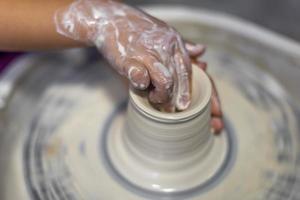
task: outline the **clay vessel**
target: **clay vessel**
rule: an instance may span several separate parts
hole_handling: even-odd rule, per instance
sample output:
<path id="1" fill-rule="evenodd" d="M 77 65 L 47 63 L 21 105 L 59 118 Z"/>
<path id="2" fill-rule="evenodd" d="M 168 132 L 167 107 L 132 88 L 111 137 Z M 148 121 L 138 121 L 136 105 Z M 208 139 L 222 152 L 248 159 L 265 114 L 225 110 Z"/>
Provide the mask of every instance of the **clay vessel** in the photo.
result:
<path id="1" fill-rule="evenodd" d="M 125 179 L 137 186 L 147 190 L 163 192 L 177 192 L 186 191 L 196 187 L 213 175 L 217 169 L 220 158 L 222 155 L 214 144 L 214 136 L 210 130 L 211 109 L 210 98 L 211 100 L 212 87 L 209 79 L 205 73 L 197 67 L 193 67 L 192 88 L 192 101 L 190 107 L 186 110 L 182 112 L 172 113 L 167 113 L 161 112 L 152 107 L 144 94 L 133 89 L 130 90 L 130 97 L 123 129 L 123 137 L 117 146 L 122 148 L 111 148 L 111 157 L 115 167 Z"/>

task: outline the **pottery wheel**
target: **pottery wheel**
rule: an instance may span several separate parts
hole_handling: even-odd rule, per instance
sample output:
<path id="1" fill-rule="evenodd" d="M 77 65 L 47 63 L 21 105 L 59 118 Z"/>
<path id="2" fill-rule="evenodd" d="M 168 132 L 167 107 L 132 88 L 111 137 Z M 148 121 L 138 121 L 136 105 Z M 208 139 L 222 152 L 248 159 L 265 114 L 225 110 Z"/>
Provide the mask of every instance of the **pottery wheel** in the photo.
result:
<path id="1" fill-rule="evenodd" d="M 1 117 L 1 159 L 6 162 L 1 162 L 1 199 L 149 199 L 193 199 L 197 200 L 230 199 L 234 200 L 247 199 L 299 199 L 296 189 L 300 187 L 299 176 L 299 128 L 297 122 L 297 106 L 279 82 L 266 71 L 261 69 L 253 62 L 220 49 L 211 47 L 205 57 L 209 64 L 211 73 L 215 80 L 223 106 L 226 126 L 224 131 L 218 138 L 225 141 L 224 159 L 215 174 L 192 190 L 176 192 L 171 190 L 158 193 L 146 190 L 132 183 L 120 175 L 110 160 L 109 149 L 106 144 L 110 134 L 117 130 L 124 119 L 124 113 L 127 105 L 128 89 L 125 83 L 105 62 L 100 60 L 95 50 L 74 50 L 63 53 L 51 53 L 28 55 L 18 60 L 6 74 L 0 84 L 4 93 L 10 86 L 7 81 L 22 68 L 23 72 L 14 85 L 12 92 L 3 103 Z"/>

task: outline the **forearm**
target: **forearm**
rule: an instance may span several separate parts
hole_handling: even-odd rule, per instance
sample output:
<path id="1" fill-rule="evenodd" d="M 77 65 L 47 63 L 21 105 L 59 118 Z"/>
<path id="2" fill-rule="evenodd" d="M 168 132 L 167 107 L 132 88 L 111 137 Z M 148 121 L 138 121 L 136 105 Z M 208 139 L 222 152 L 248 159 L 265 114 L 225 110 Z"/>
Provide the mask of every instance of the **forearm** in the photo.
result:
<path id="1" fill-rule="evenodd" d="M 48 1 L 42 0 L 0 0 L 0 50 L 13 51 L 32 50 L 51 49 L 83 46 L 84 44 L 63 36 L 56 31 L 55 23 L 53 19 L 56 11 L 69 5 L 74 0 L 52 0 Z"/>

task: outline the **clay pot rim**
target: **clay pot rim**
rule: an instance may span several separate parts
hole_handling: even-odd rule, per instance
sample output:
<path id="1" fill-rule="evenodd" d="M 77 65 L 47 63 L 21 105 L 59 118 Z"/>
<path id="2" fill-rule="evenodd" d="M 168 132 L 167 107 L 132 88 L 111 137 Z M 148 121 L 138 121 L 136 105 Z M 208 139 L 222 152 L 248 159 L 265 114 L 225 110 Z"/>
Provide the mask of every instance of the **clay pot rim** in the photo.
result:
<path id="1" fill-rule="evenodd" d="M 196 117 L 206 110 L 210 101 L 212 93 L 212 86 L 210 80 L 204 71 L 198 67 L 194 66 L 193 67 L 193 91 L 196 86 L 199 90 L 200 85 L 194 86 L 194 84 L 199 84 L 199 81 L 206 89 L 200 100 L 195 103 L 192 102 L 188 109 L 184 111 L 175 113 L 167 113 L 161 112 L 157 110 L 148 104 L 145 103 L 145 99 L 146 98 L 145 92 L 136 90 L 132 88 L 129 91 L 130 102 L 132 103 L 134 108 L 150 119 L 163 123 L 177 123 L 184 122 L 191 119 Z"/>

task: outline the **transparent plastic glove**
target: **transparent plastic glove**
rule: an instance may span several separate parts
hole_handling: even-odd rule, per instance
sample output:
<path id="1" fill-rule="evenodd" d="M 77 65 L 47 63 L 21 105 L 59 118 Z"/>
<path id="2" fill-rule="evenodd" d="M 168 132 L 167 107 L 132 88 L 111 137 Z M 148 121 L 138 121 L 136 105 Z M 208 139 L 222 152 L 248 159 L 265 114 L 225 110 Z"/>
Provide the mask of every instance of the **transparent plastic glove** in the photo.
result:
<path id="1" fill-rule="evenodd" d="M 71 38 L 91 44 L 96 46 L 113 67 L 122 75 L 126 76 L 134 87 L 138 89 L 149 89 L 149 100 L 153 103 L 171 112 L 177 110 L 185 110 L 190 104 L 191 87 L 190 83 L 191 75 L 191 60 L 184 43 L 177 31 L 165 23 L 137 9 L 117 2 L 100 0 L 76 0 L 69 7 L 57 11 L 55 18 L 56 26 L 59 33 Z"/>

